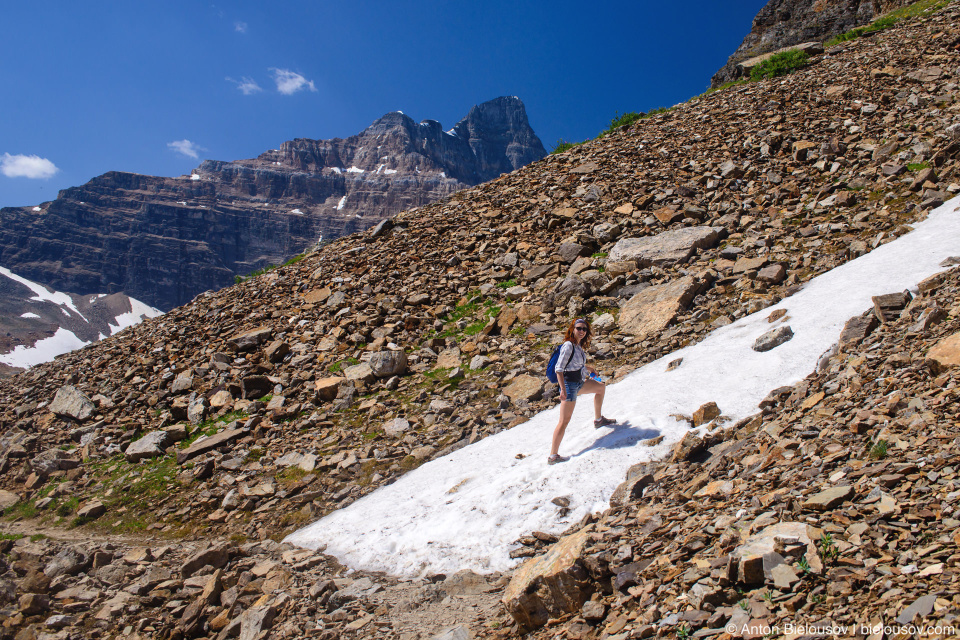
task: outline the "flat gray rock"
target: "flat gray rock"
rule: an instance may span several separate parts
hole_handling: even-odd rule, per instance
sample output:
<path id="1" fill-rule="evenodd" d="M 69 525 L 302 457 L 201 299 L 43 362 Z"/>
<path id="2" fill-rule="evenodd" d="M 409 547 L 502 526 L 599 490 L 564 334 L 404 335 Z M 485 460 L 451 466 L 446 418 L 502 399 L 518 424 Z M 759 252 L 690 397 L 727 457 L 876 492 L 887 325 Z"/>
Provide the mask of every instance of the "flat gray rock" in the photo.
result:
<path id="1" fill-rule="evenodd" d="M 765 333 L 759 337 L 757 339 L 752 347 L 753 350 L 759 352 L 766 352 L 792 339 L 794 335 L 790 326 L 783 326 Z"/>
<path id="2" fill-rule="evenodd" d="M 96 410 L 94 403 L 84 394 L 78 389 L 70 385 L 65 385 L 59 389 L 49 407 L 50 411 L 59 416 L 71 418 L 81 422 L 92 416 Z"/>
<path id="3" fill-rule="evenodd" d="M 823 511 L 832 509 L 838 506 L 851 497 L 854 493 L 853 487 L 849 486 L 841 486 L 827 489 L 816 494 L 807 499 L 803 504 L 804 508 Z"/>
<path id="4" fill-rule="evenodd" d="M 142 459 L 158 457 L 164 455 L 164 450 L 170 439 L 170 435 L 164 431 L 153 431 L 145 435 L 137 441 L 131 443 L 124 452 L 125 457 L 128 462 L 135 463 Z"/>
<path id="5" fill-rule="evenodd" d="M 609 261 L 635 261 L 638 268 L 653 266 L 666 266 L 685 261 L 698 249 L 713 247 L 721 238 L 726 229 L 712 227 L 700 226 L 698 227 L 688 227 L 667 231 L 655 236 L 636 238 L 623 238 L 615 244 L 608 257 Z"/>
<path id="6" fill-rule="evenodd" d="M 198 440 L 189 447 L 177 453 L 177 463 L 181 464 L 203 453 L 218 448 L 223 445 L 229 443 L 247 433 L 248 429 L 228 429 L 202 440 Z"/>

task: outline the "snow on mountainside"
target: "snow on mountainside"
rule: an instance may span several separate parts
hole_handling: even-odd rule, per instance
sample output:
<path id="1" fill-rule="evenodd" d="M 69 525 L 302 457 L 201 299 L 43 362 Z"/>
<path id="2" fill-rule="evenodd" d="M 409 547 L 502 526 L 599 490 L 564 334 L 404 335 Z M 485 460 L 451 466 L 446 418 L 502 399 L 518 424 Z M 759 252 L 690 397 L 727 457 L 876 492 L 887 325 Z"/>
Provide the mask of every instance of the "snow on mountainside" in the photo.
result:
<path id="1" fill-rule="evenodd" d="M 124 294 L 110 294 L 82 295 L 60 292 L 21 277 L 5 268 L 0 267 L 0 322 L 9 329 L 0 338 L 0 373 L 8 373 L 52 360 L 59 355 L 112 335 L 147 318 L 160 316 L 162 312 Z"/>

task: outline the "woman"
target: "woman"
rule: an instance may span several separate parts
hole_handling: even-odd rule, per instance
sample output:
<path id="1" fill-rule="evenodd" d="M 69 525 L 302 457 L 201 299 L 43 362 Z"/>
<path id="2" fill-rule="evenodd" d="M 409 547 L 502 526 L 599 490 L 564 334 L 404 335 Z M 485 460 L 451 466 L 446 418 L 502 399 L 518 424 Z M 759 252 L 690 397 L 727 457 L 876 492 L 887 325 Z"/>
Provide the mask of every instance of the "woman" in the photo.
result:
<path id="1" fill-rule="evenodd" d="M 617 422 L 604 417 L 601 410 L 605 392 L 605 385 L 600 381 L 586 377 L 586 373 L 597 375 L 596 369 L 586 364 L 587 357 L 584 349 L 589 348 L 592 332 L 587 319 L 580 318 L 573 321 L 568 328 L 555 366 L 560 392 L 560 419 L 553 435 L 551 451 L 547 464 L 552 464 L 567 461 L 568 457 L 560 456 L 558 452 L 560 444 L 575 407 L 578 394 L 594 394 L 595 429 Z"/>

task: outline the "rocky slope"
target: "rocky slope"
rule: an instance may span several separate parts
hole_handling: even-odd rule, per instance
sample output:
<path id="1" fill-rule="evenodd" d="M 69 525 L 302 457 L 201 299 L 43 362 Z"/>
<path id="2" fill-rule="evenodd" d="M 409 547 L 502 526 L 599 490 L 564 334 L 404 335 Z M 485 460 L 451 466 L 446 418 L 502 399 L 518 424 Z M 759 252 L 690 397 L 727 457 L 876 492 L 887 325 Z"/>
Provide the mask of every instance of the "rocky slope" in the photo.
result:
<path id="1" fill-rule="evenodd" d="M 869 24 L 881 15 L 898 8 L 911 4 L 916 0 L 852 0 L 841 1 L 813 0 L 770 0 L 755 16 L 751 29 L 741 44 L 724 65 L 711 79 L 711 87 L 717 87 L 744 75 L 738 64 L 745 60 L 786 47 L 812 41 L 823 42 L 859 26 Z"/>
<path id="2" fill-rule="evenodd" d="M 724 627 L 743 622 L 893 622 L 917 612 L 936 623 L 951 624 L 960 610 L 955 529 L 956 372 L 939 342 L 957 334 L 957 271 L 927 283 L 917 299 L 883 306 L 885 323 L 869 331 L 869 317 L 823 368 L 793 388 L 776 390 L 743 424 L 711 424 L 711 436 L 686 440 L 669 462 L 635 471 L 611 509 L 583 523 L 561 542 L 537 531 L 517 542 L 516 557 L 570 551 L 558 567 L 563 583 L 508 584 L 533 569 L 506 576 L 429 576 L 410 582 L 345 573 L 331 558 L 274 544 L 286 533 L 391 481 L 412 467 L 519 422 L 557 401 L 542 372 L 558 328 L 574 314 L 589 313 L 599 333 L 593 354 L 604 377 L 614 378 L 706 335 L 711 329 L 788 297 L 810 278 L 896 237 L 959 189 L 957 2 L 935 15 L 829 50 L 795 75 L 708 94 L 607 136 L 320 248 L 299 262 L 212 294 L 0 384 L 0 478 L 6 525 L 26 534 L 45 526 L 67 527 L 80 541 L 22 538 L 9 543 L 1 592 L 5 636 L 55 631 L 62 637 L 277 637 L 429 638 L 460 621 L 445 637 L 511 637 L 547 621 L 533 638 L 763 637 Z M 523 607 L 511 595 L 554 593 Z M 763 532 L 771 548 L 741 545 Z M 109 540 L 113 534 L 138 534 L 139 540 Z M 514 617 L 493 605 L 504 597 Z"/>
<path id="3" fill-rule="evenodd" d="M 502 97 L 473 107 L 465 118 L 447 133 L 436 120 L 415 121 L 400 112 L 388 113 L 358 135 L 345 139 L 321 140 L 296 139 L 252 159 L 232 162 L 206 161 L 188 176 L 166 178 L 111 171 L 82 186 L 63 190 L 55 201 L 33 207 L 0 209 L 0 264 L 31 280 L 62 290 L 85 294 L 121 292 L 165 311 L 189 301 L 199 293 L 233 284 L 234 278 L 284 261 L 319 242 L 362 230 L 400 211 L 427 204 L 469 186 L 498 177 L 545 156 L 545 149 L 530 127 L 522 101 L 515 97 Z"/>

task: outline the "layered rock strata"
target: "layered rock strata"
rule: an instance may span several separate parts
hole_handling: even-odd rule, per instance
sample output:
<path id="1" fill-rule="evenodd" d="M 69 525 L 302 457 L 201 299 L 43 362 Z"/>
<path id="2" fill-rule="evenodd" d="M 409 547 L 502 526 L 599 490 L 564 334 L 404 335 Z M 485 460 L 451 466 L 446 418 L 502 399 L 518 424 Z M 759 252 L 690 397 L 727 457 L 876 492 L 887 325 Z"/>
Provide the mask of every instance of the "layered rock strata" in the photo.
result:
<path id="1" fill-rule="evenodd" d="M 523 104 L 517 97 L 502 97 L 473 107 L 465 118 L 447 132 L 434 119 L 418 123 L 400 112 L 388 113 L 358 135 L 344 139 L 322 140 L 294 139 L 251 160 L 204 162 L 188 176 L 166 178 L 111 171 L 81 186 L 62 190 L 56 200 L 33 207 L 0 209 L 0 264 L 31 280 L 62 290 L 85 294 L 121 292 L 165 311 L 187 302 L 201 292 L 233 284 L 234 278 L 284 261 L 318 243 L 359 231 L 403 210 L 425 205 L 459 190 L 497 177 L 544 157 L 545 150 L 529 124 Z"/>

